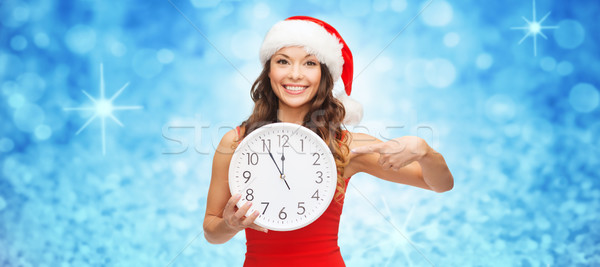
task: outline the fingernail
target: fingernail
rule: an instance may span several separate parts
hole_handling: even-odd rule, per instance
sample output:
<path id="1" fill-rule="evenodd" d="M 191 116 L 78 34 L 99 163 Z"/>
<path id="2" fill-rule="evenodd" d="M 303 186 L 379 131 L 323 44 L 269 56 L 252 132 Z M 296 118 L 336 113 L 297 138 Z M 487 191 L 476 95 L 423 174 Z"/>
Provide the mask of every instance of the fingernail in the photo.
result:
<path id="1" fill-rule="evenodd" d="M 235 197 L 237 199 L 241 198 L 241 194 L 236 194 Z"/>
<path id="2" fill-rule="evenodd" d="M 357 151 L 355 149 L 351 149 L 351 153 L 355 153 Z"/>
<path id="3" fill-rule="evenodd" d="M 268 233 L 268 229 L 264 229 L 263 231 L 264 233 Z"/>

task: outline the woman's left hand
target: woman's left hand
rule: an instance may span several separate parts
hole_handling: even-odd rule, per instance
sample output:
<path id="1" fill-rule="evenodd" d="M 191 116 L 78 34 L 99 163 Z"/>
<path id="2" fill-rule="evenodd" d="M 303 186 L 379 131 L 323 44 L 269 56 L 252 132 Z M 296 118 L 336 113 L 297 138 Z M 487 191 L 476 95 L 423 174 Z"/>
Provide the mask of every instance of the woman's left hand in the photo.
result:
<path id="1" fill-rule="evenodd" d="M 390 169 L 397 171 L 401 168 L 415 161 L 418 161 L 426 155 L 429 150 L 429 145 L 421 138 L 414 136 L 405 136 L 399 138 L 393 139 L 386 142 L 359 147 L 352 149 L 351 152 L 356 154 L 379 153 L 380 155 L 378 163 L 385 171 Z"/>

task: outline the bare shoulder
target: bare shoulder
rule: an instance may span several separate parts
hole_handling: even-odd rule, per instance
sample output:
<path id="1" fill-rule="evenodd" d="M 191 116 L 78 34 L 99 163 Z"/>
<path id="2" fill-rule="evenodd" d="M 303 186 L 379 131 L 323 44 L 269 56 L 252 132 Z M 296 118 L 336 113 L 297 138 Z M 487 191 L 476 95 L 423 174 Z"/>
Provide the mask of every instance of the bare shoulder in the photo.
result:
<path id="1" fill-rule="evenodd" d="M 218 153 L 222 154 L 231 155 L 235 150 L 240 140 L 240 138 L 236 129 L 231 129 L 233 130 L 228 131 L 222 138 L 217 148 L 216 149 L 216 154 Z M 240 129 L 240 132 L 242 132 L 242 129 Z"/>

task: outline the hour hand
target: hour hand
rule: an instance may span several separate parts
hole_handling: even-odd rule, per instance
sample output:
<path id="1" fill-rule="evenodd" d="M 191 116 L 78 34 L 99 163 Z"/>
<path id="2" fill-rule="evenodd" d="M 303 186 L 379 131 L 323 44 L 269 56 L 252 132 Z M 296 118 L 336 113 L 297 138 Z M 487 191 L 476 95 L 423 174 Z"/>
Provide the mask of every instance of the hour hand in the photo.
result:
<path id="1" fill-rule="evenodd" d="M 282 170 L 281 168 L 282 175 L 286 175 L 285 174 L 284 166 L 285 168 L 284 161 L 285 161 L 284 150 L 285 146 L 283 147 L 282 148 L 282 155 L 281 159 L 282 167 L 281 166 Z"/>

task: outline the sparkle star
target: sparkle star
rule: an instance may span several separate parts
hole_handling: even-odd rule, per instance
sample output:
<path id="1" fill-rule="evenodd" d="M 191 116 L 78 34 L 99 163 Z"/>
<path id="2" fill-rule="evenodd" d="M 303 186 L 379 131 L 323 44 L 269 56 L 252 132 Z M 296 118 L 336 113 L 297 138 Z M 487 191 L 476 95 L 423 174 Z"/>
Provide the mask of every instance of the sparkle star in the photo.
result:
<path id="1" fill-rule="evenodd" d="M 100 99 L 96 99 L 83 89 L 82 91 L 92 102 L 93 106 L 69 108 L 64 108 L 65 111 L 79 110 L 90 111 L 94 111 L 94 113 L 80 129 L 76 132 L 76 136 L 82 131 L 93 121 L 97 118 L 101 118 L 102 150 L 104 155 L 106 154 L 105 129 L 105 119 L 109 117 L 123 128 L 123 124 L 113 115 L 113 111 L 118 110 L 125 110 L 142 109 L 142 106 L 114 106 L 113 101 L 126 89 L 129 84 L 128 82 L 120 88 L 111 98 L 107 99 L 105 97 L 105 89 L 103 71 L 103 64 L 100 64 Z"/>
<path id="2" fill-rule="evenodd" d="M 383 240 L 379 240 L 373 245 L 366 247 L 364 251 L 367 251 L 372 248 L 377 247 L 381 248 L 387 259 L 385 265 L 386 266 L 393 265 L 393 261 L 397 260 L 396 255 L 399 251 L 406 261 L 408 266 L 415 266 L 415 265 L 411 258 L 410 253 L 416 251 L 422 256 L 424 260 L 431 264 L 431 262 L 418 248 L 424 249 L 425 245 L 415 241 L 415 236 L 421 233 L 431 230 L 433 231 L 436 226 L 432 224 L 423 225 L 414 229 L 407 227 L 410 223 L 413 211 L 415 206 L 413 205 L 408 213 L 404 222 L 399 228 L 397 225 L 401 225 L 393 218 L 394 213 L 392 213 L 384 197 L 382 199 L 384 206 L 384 212 L 386 220 L 391 224 L 396 231 L 390 232 L 389 227 L 375 227 L 374 229 L 379 231 L 389 238 Z"/>
<path id="3" fill-rule="evenodd" d="M 523 18 L 527 24 L 526 26 L 518 27 L 511 27 L 511 29 L 518 30 L 526 30 L 526 34 L 519 42 L 519 46 L 528 36 L 533 36 L 533 42 L 534 56 L 537 56 L 537 35 L 542 36 L 545 40 L 548 37 L 541 31 L 544 29 L 557 29 L 559 26 L 543 26 L 542 24 L 545 19 L 549 16 L 551 12 L 549 12 L 538 22 L 536 16 L 536 11 L 535 0 L 533 0 L 533 13 L 532 17 L 533 17 L 532 21 L 527 20 L 524 16 Z"/>

